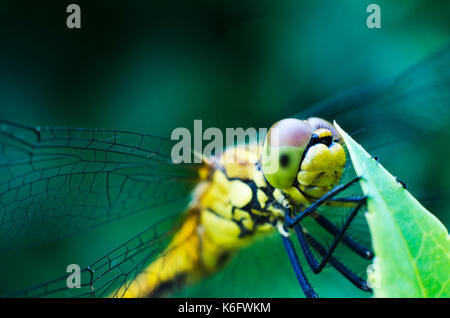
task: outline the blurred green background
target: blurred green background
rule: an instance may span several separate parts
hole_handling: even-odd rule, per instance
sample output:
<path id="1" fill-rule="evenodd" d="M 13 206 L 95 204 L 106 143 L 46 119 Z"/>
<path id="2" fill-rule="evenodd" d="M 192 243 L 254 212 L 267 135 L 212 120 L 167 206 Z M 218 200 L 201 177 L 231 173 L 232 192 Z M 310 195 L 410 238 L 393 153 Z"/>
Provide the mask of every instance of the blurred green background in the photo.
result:
<path id="1" fill-rule="evenodd" d="M 194 119 L 203 119 L 203 127 L 269 127 L 273 122 L 301 111 L 303 107 L 354 85 L 395 75 L 445 45 L 450 39 L 450 1 L 375 1 L 381 8 L 382 29 L 371 30 L 366 27 L 366 7 L 371 1 L 344 0 L 331 1 L 78 1 L 82 14 L 82 29 L 73 31 L 66 27 L 66 6 L 73 1 L 18 1 L 0 2 L 0 118 L 32 125 L 123 129 L 167 137 L 175 127 L 192 127 Z M 87 265 L 141 229 L 151 218 L 151 211 L 55 243 L 14 251 L 0 251 L 0 294 L 63 275 L 68 263 Z M 302 296 L 278 239 L 269 238 L 243 251 L 224 272 L 178 294 L 182 296 L 252 296 L 267 297 Z M 315 283 L 322 297 L 367 297 L 332 271 L 327 271 Z M 432 193 L 449 186 L 450 170 L 448 166 L 427 167 L 426 173 L 440 175 L 436 183 L 429 180 L 422 185 Z M 450 224 L 450 214 L 447 208 L 433 211 L 446 224 Z M 416 166 L 410 166 L 411 176 L 427 163 L 416 153 Z M 438 153 L 443 144 L 436 142 L 434 147 Z M 174 204 L 166 209 L 180 209 L 181 205 Z M 448 207 L 444 197 L 441 207 Z M 298 105 L 292 108 L 293 99 Z M 405 163 L 398 160 L 399 167 Z"/>

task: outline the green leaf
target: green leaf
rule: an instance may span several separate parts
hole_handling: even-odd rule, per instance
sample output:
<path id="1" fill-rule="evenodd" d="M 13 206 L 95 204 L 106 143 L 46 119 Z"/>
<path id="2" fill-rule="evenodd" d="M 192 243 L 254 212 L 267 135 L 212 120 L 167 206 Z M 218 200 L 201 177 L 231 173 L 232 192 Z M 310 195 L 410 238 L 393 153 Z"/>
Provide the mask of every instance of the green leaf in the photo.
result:
<path id="1" fill-rule="evenodd" d="M 450 297 L 450 242 L 448 231 L 442 223 L 413 197 L 381 164 L 377 162 L 358 144 L 335 123 L 337 129 L 343 138 L 347 147 L 354 167 L 357 174 L 362 177 L 361 186 L 364 193 L 368 198 L 367 204 L 368 212 L 366 216 L 371 233 L 374 251 L 376 256 L 374 261 L 375 279 L 374 293 L 376 297 Z"/>

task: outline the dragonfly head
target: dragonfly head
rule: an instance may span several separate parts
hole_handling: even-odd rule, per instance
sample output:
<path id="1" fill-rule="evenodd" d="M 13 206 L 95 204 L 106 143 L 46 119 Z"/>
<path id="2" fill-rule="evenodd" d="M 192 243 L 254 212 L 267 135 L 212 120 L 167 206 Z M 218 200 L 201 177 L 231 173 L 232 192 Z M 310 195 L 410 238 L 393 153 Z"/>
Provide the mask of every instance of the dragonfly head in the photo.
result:
<path id="1" fill-rule="evenodd" d="M 261 159 L 263 172 L 268 182 L 275 188 L 288 192 L 295 190 L 309 197 L 318 198 L 327 192 L 338 183 L 343 171 L 346 160 L 345 152 L 342 143 L 341 137 L 331 123 L 319 118 L 311 118 L 304 120 L 289 118 L 275 123 L 270 129 L 264 142 Z"/>

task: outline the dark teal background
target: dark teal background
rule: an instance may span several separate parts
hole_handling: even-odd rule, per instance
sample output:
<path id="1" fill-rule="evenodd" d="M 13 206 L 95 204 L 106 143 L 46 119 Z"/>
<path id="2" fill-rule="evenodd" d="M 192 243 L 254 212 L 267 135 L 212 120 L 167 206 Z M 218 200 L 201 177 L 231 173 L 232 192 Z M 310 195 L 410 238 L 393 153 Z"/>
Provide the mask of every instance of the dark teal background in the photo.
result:
<path id="1" fill-rule="evenodd" d="M 82 30 L 70 30 L 65 26 L 67 1 L 1 1 L 0 10 L 0 118 L 33 125 L 103 128 L 113 128 L 169 137 L 175 127 L 192 127 L 194 119 L 203 119 L 203 127 L 269 127 L 273 122 L 301 111 L 303 107 L 354 85 L 393 76 L 445 45 L 450 39 L 450 1 L 375 1 L 381 8 L 382 29 L 371 30 L 366 27 L 366 7 L 371 1 L 344 0 L 335 1 L 77 1 L 82 11 Z M 11 291 L 64 274 L 65 266 L 70 263 L 88 264 L 125 240 L 151 220 L 151 214 L 146 213 L 48 245 L 16 251 L 0 252 L 0 292 Z M 269 239 L 243 252 L 222 274 L 210 279 L 205 283 L 182 292 L 179 296 L 300 296 L 293 274 L 278 241 Z M 449 188 L 449 167 L 445 160 L 439 165 L 426 161 L 419 150 L 411 150 L 410 175 L 402 176 L 405 181 L 418 175 L 423 177 L 420 190 L 438 194 Z M 365 296 L 330 270 L 317 282 L 321 296 L 335 297 Z M 446 224 L 450 224 L 450 217 L 445 198 L 441 196 L 440 208 L 434 211 Z M 443 156 L 449 155 L 448 140 L 431 141 L 432 148 Z M 397 159 L 398 166 L 405 166 L 405 160 Z M 182 205 L 173 205 L 166 209 L 181 209 Z"/>

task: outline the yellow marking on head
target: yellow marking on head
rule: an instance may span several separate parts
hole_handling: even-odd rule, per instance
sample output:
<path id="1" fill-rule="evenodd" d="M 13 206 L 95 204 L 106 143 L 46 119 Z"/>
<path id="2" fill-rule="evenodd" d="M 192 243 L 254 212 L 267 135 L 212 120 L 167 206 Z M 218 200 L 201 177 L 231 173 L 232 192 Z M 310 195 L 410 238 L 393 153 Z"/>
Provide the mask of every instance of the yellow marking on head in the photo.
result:
<path id="1" fill-rule="evenodd" d="M 315 198 L 319 198 L 334 187 L 339 181 L 342 175 L 346 161 L 346 157 L 344 149 L 339 143 L 334 143 L 329 147 L 323 144 L 317 144 L 309 148 L 302 162 L 300 170 L 297 175 L 297 180 L 299 184 L 299 188 L 310 197 Z"/>
<path id="2" fill-rule="evenodd" d="M 332 132 L 328 129 L 324 128 L 320 128 L 316 130 L 312 133 L 315 134 L 320 138 L 328 137 L 332 136 Z"/>
<path id="3" fill-rule="evenodd" d="M 337 168 L 344 168 L 346 160 L 345 152 L 342 146 L 338 143 L 334 143 L 331 147 L 327 147 L 326 145 L 322 144 L 317 144 L 309 148 L 302 162 L 301 166 L 301 170 L 309 171 L 326 170 L 331 170 Z"/>

